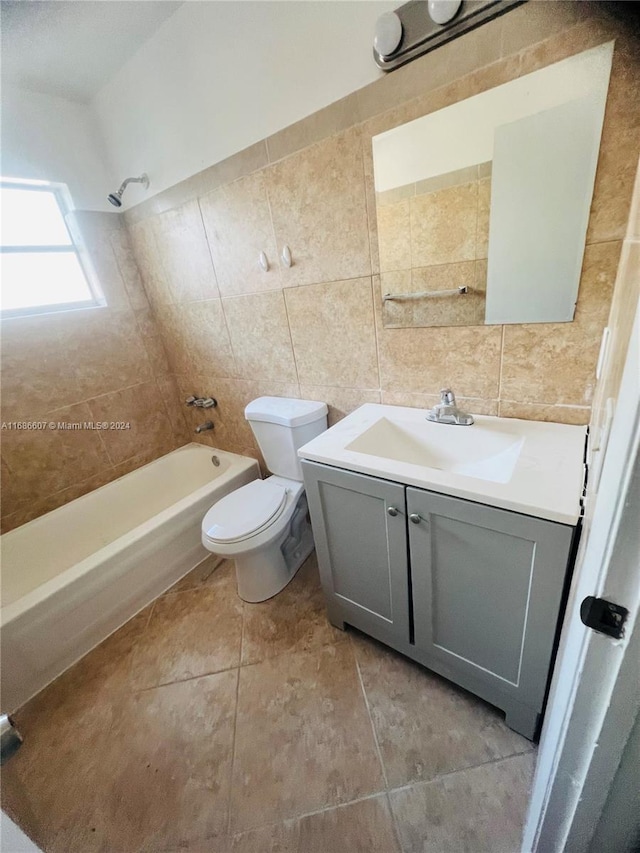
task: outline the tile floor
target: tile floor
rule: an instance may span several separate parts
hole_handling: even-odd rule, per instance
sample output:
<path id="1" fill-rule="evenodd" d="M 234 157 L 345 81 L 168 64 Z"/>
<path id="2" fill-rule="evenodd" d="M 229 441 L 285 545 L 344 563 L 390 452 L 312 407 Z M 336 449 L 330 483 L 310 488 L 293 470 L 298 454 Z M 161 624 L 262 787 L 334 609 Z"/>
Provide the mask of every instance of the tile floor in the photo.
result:
<path id="1" fill-rule="evenodd" d="M 245 605 L 236 596 L 233 564 L 210 558 L 14 715 L 26 742 L 3 770 L 2 805 L 47 853 L 158 853 L 171 850 L 193 853 L 472 853 L 517 853 L 534 759 L 533 745 L 507 728 L 495 709 L 355 631 L 340 632 L 326 622 L 315 557 L 310 558 L 287 589 L 268 603 Z"/>

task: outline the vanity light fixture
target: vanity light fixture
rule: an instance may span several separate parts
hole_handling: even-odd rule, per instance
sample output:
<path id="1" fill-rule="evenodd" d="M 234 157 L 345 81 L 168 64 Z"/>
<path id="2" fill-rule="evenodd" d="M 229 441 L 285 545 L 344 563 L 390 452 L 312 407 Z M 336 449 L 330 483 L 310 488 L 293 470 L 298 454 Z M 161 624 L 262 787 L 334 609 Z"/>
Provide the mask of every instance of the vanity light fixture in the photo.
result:
<path id="1" fill-rule="evenodd" d="M 374 62 L 383 70 L 392 70 L 452 40 L 521 4 L 527 0 L 427 0 L 410 0 L 394 11 L 381 15 L 376 24 L 373 45 Z"/>

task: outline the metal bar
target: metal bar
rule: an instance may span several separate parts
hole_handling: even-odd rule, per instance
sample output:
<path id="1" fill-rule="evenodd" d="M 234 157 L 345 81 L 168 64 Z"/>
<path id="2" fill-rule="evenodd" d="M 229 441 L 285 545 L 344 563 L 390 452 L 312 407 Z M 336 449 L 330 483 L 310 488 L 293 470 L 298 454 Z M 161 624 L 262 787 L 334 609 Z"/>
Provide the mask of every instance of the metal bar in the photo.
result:
<path id="1" fill-rule="evenodd" d="M 426 291 L 403 294 L 394 294 L 388 293 L 383 296 L 383 302 L 390 301 L 406 301 L 427 298 L 457 296 L 461 296 L 470 292 L 470 288 L 466 286 L 461 286 L 455 289 L 432 291 Z"/>
<path id="2" fill-rule="evenodd" d="M 39 245 L 25 245 L 21 246 L 7 245 L 0 246 L 0 252 L 9 254 L 18 253 L 24 254 L 35 253 L 77 253 L 75 246 L 71 243 L 69 244 Z"/>

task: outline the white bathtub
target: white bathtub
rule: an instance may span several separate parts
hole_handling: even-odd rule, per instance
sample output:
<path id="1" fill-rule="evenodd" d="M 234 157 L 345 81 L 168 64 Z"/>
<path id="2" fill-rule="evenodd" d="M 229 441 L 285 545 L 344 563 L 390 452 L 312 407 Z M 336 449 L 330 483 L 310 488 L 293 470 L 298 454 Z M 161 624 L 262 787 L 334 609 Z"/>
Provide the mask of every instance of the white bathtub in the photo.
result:
<path id="1" fill-rule="evenodd" d="M 159 459 L 0 537 L 2 564 L 2 606 L 0 610 L 2 660 L 1 711 L 5 713 L 15 710 L 209 555 L 201 544 L 201 520 L 214 501 L 261 475 L 256 460 L 197 444 L 189 444 Z M 211 460 L 214 455 L 221 462 L 217 468 Z"/>

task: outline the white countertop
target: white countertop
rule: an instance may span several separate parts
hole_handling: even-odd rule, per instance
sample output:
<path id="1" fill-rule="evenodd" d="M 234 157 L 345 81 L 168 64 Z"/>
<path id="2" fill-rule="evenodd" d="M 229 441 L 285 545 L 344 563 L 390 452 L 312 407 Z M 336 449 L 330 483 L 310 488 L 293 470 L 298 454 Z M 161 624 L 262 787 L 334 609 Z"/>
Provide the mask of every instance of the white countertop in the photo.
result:
<path id="1" fill-rule="evenodd" d="M 433 423 L 426 420 L 426 410 L 374 404 L 365 404 L 297 451 L 300 458 L 413 486 L 569 525 L 575 525 L 580 515 L 580 504 L 584 475 L 584 450 L 586 427 L 475 415 L 475 424 L 467 426 Z"/>

